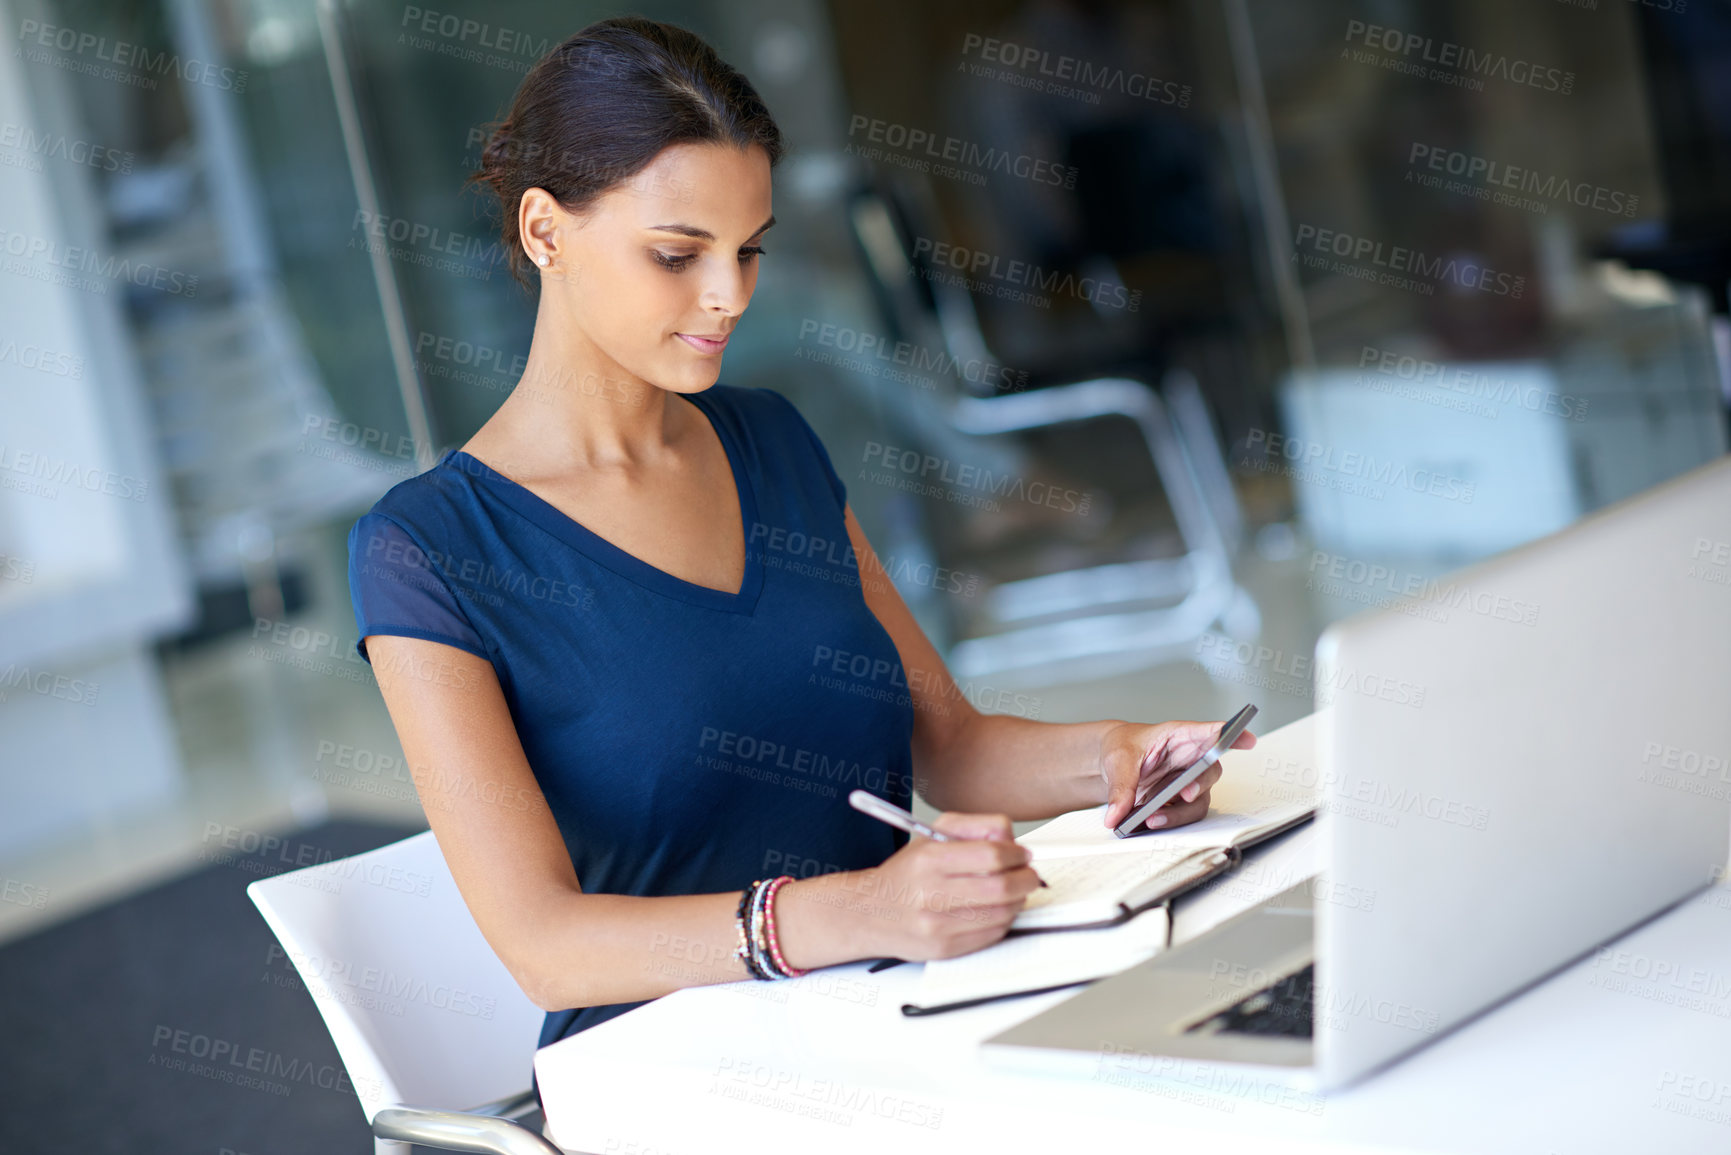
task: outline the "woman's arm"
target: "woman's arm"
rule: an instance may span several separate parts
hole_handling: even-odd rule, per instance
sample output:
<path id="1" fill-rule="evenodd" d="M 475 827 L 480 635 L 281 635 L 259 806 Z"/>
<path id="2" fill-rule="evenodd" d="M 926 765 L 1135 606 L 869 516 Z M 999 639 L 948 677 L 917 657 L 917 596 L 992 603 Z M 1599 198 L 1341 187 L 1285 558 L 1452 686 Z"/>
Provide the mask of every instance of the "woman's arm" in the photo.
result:
<path id="1" fill-rule="evenodd" d="M 738 892 L 657 898 L 583 893 L 560 832 L 525 755 L 491 662 L 453 646 L 392 635 L 367 636 L 373 668 L 439 848 L 481 933 L 531 1001 L 546 1011 L 649 1000 L 683 987 L 749 979 L 745 965 L 734 957 Z M 823 875 L 787 883 L 775 901 L 779 938 L 788 964 L 803 970 L 873 957 L 949 957 L 995 941 L 1035 882 L 1025 850 L 1010 840 L 1009 824 L 989 816 L 945 815 L 943 828 L 970 841 L 914 840 L 879 868 Z"/>
<path id="2" fill-rule="evenodd" d="M 737 893 L 647 898 L 583 893 L 560 831 L 530 768 L 491 662 L 441 643 L 390 635 L 370 635 L 366 641 L 376 675 L 431 827 L 459 890 L 484 937 L 533 1003 L 547 1010 L 648 1000 L 686 986 L 743 980 L 752 976 L 734 956 Z M 816 906 L 817 932 L 801 935 L 802 965 L 823 966 L 870 956 L 869 945 L 853 943 L 855 925 L 841 904 Z"/>
<path id="3" fill-rule="evenodd" d="M 916 710 L 913 737 L 914 781 L 927 802 L 937 809 L 1004 814 L 1014 820 L 1042 819 L 1107 803 L 1106 825 L 1114 825 L 1129 813 L 1139 786 L 1185 764 L 1205 749 L 1213 733 L 1210 723 L 1139 724 L 1118 720 L 1060 724 L 1001 714 L 981 714 L 957 685 L 879 562 L 850 507 L 844 517 L 858 563 L 864 598 L 897 647 Z M 1206 815 L 1209 790 L 1220 774 L 1218 764 L 1161 811 L 1166 826 L 1184 825 Z M 1255 739 L 1246 732 L 1235 745 L 1249 747 Z M 1147 772 L 1138 775 L 1146 757 Z"/>

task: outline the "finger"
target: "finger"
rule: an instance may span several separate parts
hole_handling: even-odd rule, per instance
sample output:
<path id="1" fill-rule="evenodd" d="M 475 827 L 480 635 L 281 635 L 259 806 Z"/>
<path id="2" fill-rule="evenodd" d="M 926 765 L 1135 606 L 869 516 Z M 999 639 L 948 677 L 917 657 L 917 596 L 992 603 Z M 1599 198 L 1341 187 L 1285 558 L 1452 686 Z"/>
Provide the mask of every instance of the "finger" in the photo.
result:
<path id="1" fill-rule="evenodd" d="M 1172 766 L 1150 781 L 1148 789 L 1143 793 L 1143 797 L 1150 796 L 1181 776 L 1194 766 L 1193 761 Z M 1203 771 L 1204 775 L 1214 768 L 1212 764 L 1208 769 Z"/>
<path id="2" fill-rule="evenodd" d="M 1006 904 L 1019 909 L 1027 897 L 1040 887 L 1040 877 L 1031 865 L 1009 869 L 997 875 L 983 876 L 979 879 L 984 894 L 982 901 L 993 904 Z"/>
<path id="3" fill-rule="evenodd" d="M 1190 762 L 1171 767 L 1149 782 L 1146 789 L 1140 790 L 1138 796 L 1145 800 L 1162 790 L 1190 769 L 1194 762 Z M 1218 777 L 1217 763 L 1205 769 L 1196 781 L 1203 782 L 1211 773 Z M 1180 792 L 1180 796 L 1190 797 L 1194 795 L 1192 788 L 1197 783 L 1190 783 Z M 1212 785 L 1212 779 L 1208 779 L 1202 789 Z"/>
<path id="4" fill-rule="evenodd" d="M 935 830 L 957 839 L 988 839 L 1004 841 L 1013 840 L 1013 827 L 1007 815 L 945 811 L 931 824 Z"/>
<path id="5" fill-rule="evenodd" d="M 932 845 L 928 852 L 936 856 L 936 865 L 939 873 L 955 876 L 993 875 L 1029 866 L 1033 853 L 1026 847 L 1016 842 L 991 839 L 966 839 Z"/>
<path id="6" fill-rule="evenodd" d="M 988 924 L 1004 924 L 1012 921 L 1026 903 L 1020 897 L 1009 901 L 998 895 L 980 895 L 966 894 L 959 891 L 935 890 L 926 892 L 921 904 L 926 911 L 944 918 L 971 925 Z"/>
<path id="7" fill-rule="evenodd" d="M 1104 819 L 1104 826 L 1114 827 L 1126 818 L 1134 806 L 1140 786 L 1141 765 L 1133 767 L 1123 764 L 1112 766 L 1108 787 L 1108 796 Z"/>
<path id="8" fill-rule="evenodd" d="M 1210 802 L 1209 794 L 1205 793 L 1194 801 L 1182 802 L 1176 800 L 1161 809 L 1150 820 L 1155 817 L 1164 817 L 1165 821 L 1159 825 L 1158 829 L 1169 829 L 1193 823 L 1206 816 Z"/>
<path id="9" fill-rule="evenodd" d="M 1001 903 L 1013 900 L 1016 892 L 1015 872 L 1032 869 L 1022 865 L 1013 865 L 997 871 L 969 871 L 941 869 L 927 876 L 927 888 L 933 892 L 945 894 L 947 902 L 986 903 Z"/>
<path id="10" fill-rule="evenodd" d="M 1203 723 L 1181 722 L 1173 725 L 1180 728 L 1170 743 L 1168 757 L 1146 791 L 1139 791 L 1140 796 L 1145 797 L 1163 788 L 1170 781 L 1182 773 L 1213 746 L 1219 731 L 1219 723 Z M 1249 749 L 1255 745 L 1255 736 L 1247 730 L 1237 736 L 1230 749 Z M 1205 774 L 1214 776 L 1206 779 L 1204 789 L 1218 779 L 1220 772 L 1217 761 Z M 1179 793 L 1187 800 L 1192 800 L 1198 792 L 1192 784 Z"/>
<path id="11" fill-rule="evenodd" d="M 1207 729 L 1208 723 L 1176 723 L 1172 725 L 1190 728 L 1174 733 L 1169 737 L 1159 758 L 1146 762 L 1144 780 L 1138 785 L 1136 796 L 1146 798 L 1186 771 L 1211 747 L 1213 739 L 1218 736 L 1218 725 L 1211 731 Z"/>
<path id="12" fill-rule="evenodd" d="M 1221 765 L 1217 762 L 1205 770 L 1202 775 L 1179 792 L 1178 798 L 1185 802 L 1191 802 L 1210 789 L 1219 779 L 1223 772 Z"/>
<path id="13" fill-rule="evenodd" d="M 1006 903 L 968 903 L 956 902 L 943 913 L 962 922 L 981 925 L 1003 925 L 1012 922 L 1024 907 L 1024 901 L 1018 900 Z"/>
<path id="14" fill-rule="evenodd" d="M 989 924 L 978 930 L 973 930 L 958 936 L 949 943 L 946 952 L 939 957 L 949 958 L 969 954 L 975 951 L 994 944 L 1003 938 L 1005 933 L 1005 925 Z"/>
<path id="15" fill-rule="evenodd" d="M 1170 764 L 1181 768 L 1194 762 L 1213 745 L 1220 735 L 1223 723 L 1216 721 L 1185 721 L 1172 723 L 1174 731 L 1169 743 Z"/>
<path id="16" fill-rule="evenodd" d="M 954 901 L 978 904 L 996 904 L 1019 901 L 1039 887 L 1039 878 L 1034 867 L 1020 864 L 995 872 L 973 872 L 948 876 L 943 879 L 943 889 Z"/>
<path id="17" fill-rule="evenodd" d="M 1224 721 L 1209 722 L 1178 722 L 1172 723 L 1177 729 L 1172 739 L 1173 761 L 1183 765 L 1193 762 L 1214 745 L 1220 735 Z M 1234 749 L 1248 749 L 1254 747 L 1256 740 L 1255 735 L 1247 729 L 1240 733 L 1229 748 Z"/>

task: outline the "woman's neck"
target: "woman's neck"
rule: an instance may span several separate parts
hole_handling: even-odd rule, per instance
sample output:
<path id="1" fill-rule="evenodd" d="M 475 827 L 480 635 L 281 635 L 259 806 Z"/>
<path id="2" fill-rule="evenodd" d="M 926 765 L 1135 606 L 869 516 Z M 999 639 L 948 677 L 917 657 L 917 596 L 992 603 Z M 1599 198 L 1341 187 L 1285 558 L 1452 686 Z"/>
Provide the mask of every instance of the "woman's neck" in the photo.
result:
<path id="1" fill-rule="evenodd" d="M 488 453 L 513 462 L 519 477 L 559 477 L 587 471 L 652 469 L 669 454 L 679 454 L 689 442 L 691 407 L 666 390 L 631 374 L 598 349 L 544 340 L 540 326 L 518 383 L 502 405 L 464 447 L 485 459 Z"/>

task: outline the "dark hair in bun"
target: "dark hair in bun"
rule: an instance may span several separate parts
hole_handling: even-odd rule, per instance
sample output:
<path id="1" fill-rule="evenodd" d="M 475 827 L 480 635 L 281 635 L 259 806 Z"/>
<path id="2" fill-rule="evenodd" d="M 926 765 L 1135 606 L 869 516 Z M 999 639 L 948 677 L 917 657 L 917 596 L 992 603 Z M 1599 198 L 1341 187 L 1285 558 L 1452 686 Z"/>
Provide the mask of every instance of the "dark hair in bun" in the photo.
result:
<path id="1" fill-rule="evenodd" d="M 743 148 L 761 146 L 773 167 L 785 151 L 779 130 L 753 86 L 696 34 L 676 26 L 637 17 L 620 17 L 592 23 L 547 53 L 526 75 L 505 118 L 494 126 L 479 165 L 465 183 L 485 185 L 497 196 L 501 211 L 501 238 L 513 278 L 528 288 L 527 272 L 533 267 L 520 241 L 517 216 L 522 194 L 532 187 L 544 188 L 569 212 L 581 212 L 603 193 L 637 176 L 665 147 L 682 143 L 721 143 Z"/>

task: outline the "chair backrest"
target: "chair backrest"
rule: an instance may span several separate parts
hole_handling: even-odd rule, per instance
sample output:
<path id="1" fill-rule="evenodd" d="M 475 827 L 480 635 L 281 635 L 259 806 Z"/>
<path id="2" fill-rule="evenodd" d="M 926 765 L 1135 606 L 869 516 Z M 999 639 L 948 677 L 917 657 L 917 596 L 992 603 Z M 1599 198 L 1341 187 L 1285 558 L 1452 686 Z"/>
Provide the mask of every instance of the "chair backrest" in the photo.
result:
<path id="1" fill-rule="evenodd" d="M 937 267 L 918 238 L 941 235 L 930 190 L 922 183 L 898 184 L 865 176 L 850 194 L 847 217 L 874 291 L 897 338 L 919 345 L 928 355 L 940 349 L 959 360 L 992 361 L 970 293 L 951 271 Z M 939 389 L 951 403 L 962 395 L 993 396 L 998 390 L 989 385 L 953 381 L 949 374 L 936 374 Z"/>
<path id="2" fill-rule="evenodd" d="M 431 830 L 379 849 L 252 882 L 246 890 L 277 938 L 324 1019 L 370 1122 L 379 1109 L 399 1104 L 462 1111 L 527 1091 L 544 1014 L 521 990 L 479 931 L 451 876 Z"/>

